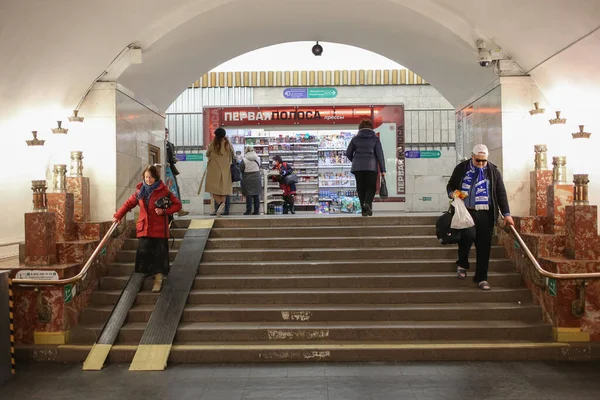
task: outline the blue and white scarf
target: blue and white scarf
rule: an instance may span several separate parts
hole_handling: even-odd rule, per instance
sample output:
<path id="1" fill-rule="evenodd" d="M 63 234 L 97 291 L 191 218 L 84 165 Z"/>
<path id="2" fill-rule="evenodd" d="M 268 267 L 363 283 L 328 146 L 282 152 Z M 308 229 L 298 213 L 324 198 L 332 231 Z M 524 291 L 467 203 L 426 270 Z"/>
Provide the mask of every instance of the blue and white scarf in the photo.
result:
<path id="1" fill-rule="evenodd" d="M 475 210 L 489 210 L 489 193 L 488 182 L 486 179 L 485 171 L 488 167 L 480 168 L 474 166 L 472 160 L 469 162 L 469 169 L 466 173 L 463 179 L 461 188 L 463 192 L 470 193 L 471 188 L 476 178 L 475 185 Z"/>
<path id="2" fill-rule="evenodd" d="M 156 180 L 153 185 L 148 185 L 144 182 L 137 196 L 137 199 L 143 199 L 146 206 L 148 205 L 149 201 L 149 199 L 155 189 L 159 187 L 161 180 Z"/>

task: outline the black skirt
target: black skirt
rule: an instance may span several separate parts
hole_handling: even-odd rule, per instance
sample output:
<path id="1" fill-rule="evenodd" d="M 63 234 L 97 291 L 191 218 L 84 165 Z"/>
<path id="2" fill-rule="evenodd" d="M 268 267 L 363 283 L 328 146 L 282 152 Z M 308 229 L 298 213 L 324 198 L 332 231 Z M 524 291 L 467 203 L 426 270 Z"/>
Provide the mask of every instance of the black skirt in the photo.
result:
<path id="1" fill-rule="evenodd" d="M 149 275 L 153 275 L 160 273 L 167 275 L 169 271 L 169 258 L 168 239 L 164 238 L 157 238 L 143 237 L 138 239 L 138 246 L 136 255 L 135 272 L 142 273 Z"/>

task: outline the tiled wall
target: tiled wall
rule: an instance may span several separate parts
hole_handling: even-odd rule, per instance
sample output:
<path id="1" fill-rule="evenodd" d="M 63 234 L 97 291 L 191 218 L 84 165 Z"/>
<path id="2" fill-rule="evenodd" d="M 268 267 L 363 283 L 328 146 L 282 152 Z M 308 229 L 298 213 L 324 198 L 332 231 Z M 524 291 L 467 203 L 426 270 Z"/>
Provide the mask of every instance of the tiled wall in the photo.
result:
<path id="1" fill-rule="evenodd" d="M 137 185 L 141 180 L 141 172 L 149 164 L 148 153 L 149 144 L 159 147 L 161 152 L 160 158 L 161 163 L 165 162 L 164 147 L 164 134 L 165 120 L 162 115 L 148 108 L 121 91 L 116 91 L 116 165 L 117 169 L 116 180 L 116 205 L 117 209 L 135 190 Z"/>
<path id="2" fill-rule="evenodd" d="M 489 159 L 502 169 L 502 125 L 501 102 L 501 87 L 498 86 L 493 89 L 466 107 L 457 112 L 457 123 L 456 142 L 457 158 L 461 159 L 470 157 L 472 149 L 475 144 L 482 143 L 486 144 L 490 152 Z"/>
<path id="3" fill-rule="evenodd" d="M 441 150 L 441 157 L 436 159 L 406 159 L 406 210 L 414 212 L 437 211 L 441 211 L 447 209 L 449 200 L 446 193 L 446 186 L 456 164 L 456 153 L 454 149 L 448 150 Z"/>

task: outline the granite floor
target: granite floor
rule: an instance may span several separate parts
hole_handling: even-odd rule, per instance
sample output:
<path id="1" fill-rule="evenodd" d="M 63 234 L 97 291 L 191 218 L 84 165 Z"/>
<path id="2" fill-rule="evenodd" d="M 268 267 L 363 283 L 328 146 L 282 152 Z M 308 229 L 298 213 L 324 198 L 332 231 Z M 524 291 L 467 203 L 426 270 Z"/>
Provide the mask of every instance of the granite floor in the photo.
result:
<path id="1" fill-rule="evenodd" d="M 297 399 L 322 400 L 462 399 L 600 399 L 600 362 L 559 363 L 555 362 L 421 362 L 417 363 L 399 362 L 393 363 L 265 364 L 172 365 L 162 372 L 128 372 L 128 364 L 110 365 L 100 372 L 82 372 L 80 365 L 44 364 L 19 365 L 17 376 L 0 387 L 0 400 L 67 400 L 71 399 L 86 400 L 121 398 L 136 400 L 251 400 Z"/>

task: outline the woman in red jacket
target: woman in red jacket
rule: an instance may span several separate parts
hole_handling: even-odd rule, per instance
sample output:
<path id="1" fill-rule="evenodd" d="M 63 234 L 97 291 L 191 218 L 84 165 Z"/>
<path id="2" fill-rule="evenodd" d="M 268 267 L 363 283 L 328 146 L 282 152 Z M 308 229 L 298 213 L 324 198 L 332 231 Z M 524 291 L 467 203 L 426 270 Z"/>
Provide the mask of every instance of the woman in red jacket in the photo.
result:
<path id="1" fill-rule="evenodd" d="M 130 197 L 114 215 L 113 221 L 118 222 L 132 209 L 138 204 L 140 208 L 139 218 L 136 225 L 138 241 L 138 247 L 136 255 L 135 271 L 154 276 L 154 285 L 152 291 L 157 292 L 161 291 L 163 275 L 169 274 L 169 259 L 168 240 L 169 236 L 168 221 L 168 215 L 178 212 L 182 207 L 180 200 L 174 195 L 169 190 L 160 179 L 156 166 L 148 166 L 142 174 L 143 181 L 138 184 L 136 192 Z"/>

